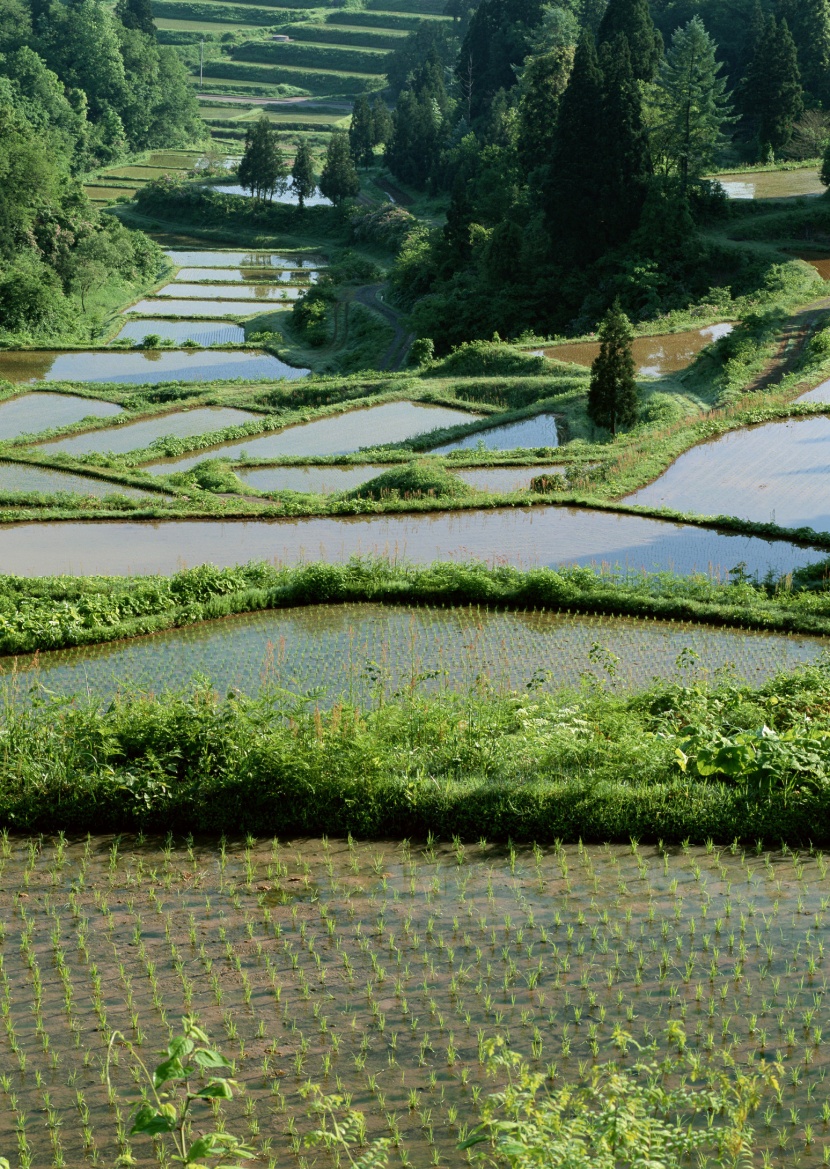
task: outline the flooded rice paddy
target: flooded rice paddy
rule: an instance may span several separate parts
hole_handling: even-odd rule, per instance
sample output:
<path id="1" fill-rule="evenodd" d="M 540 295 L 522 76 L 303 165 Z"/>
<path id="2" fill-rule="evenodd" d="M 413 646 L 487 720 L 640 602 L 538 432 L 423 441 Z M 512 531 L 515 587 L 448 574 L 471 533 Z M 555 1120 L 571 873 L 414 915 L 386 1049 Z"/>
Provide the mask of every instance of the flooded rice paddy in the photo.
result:
<path id="1" fill-rule="evenodd" d="M 638 373 L 642 376 L 658 377 L 687 368 L 704 348 L 732 332 L 734 327 L 731 323 L 725 322 L 700 329 L 649 337 L 638 337 L 633 341 L 632 351 Z M 591 365 L 599 353 L 599 342 L 577 342 L 548 347 L 538 352 L 551 359 L 587 366 Z"/>
<path id="2" fill-rule="evenodd" d="M 488 1073 L 485 1046 L 502 1040 L 556 1088 L 585 1081 L 594 1063 L 671 1059 L 680 1043 L 699 1068 L 698 1088 L 729 1063 L 741 1069 L 778 1058 L 784 1066 L 777 1091 L 767 1090 L 753 1119 L 756 1163 L 810 1169 L 822 1165 L 829 1138 L 822 1117 L 830 1105 L 826 1036 L 827 982 L 822 934 L 830 891 L 825 857 L 721 847 L 610 845 L 499 846 L 483 838 L 478 844 L 295 839 L 229 841 L 89 836 L 86 840 L 2 837 L 0 915 L 5 934 L 0 1049 L 6 1105 L 0 1113 L 0 1148 L 23 1150 L 32 1165 L 114 1165 L 125 1153 L 142 1169 L 160 1160 L 149 1137 L 127 1137 L 124 1124 L 139 1096 L 136 1060 L 124 1049 L 112 1069 L 113 1099 L 102 1074 L 111 1034 L 121 1030 L 151 1067 L 183 1014 L 195 1014 L 246 1089 L 221 1105 L 223 1127 L 252 1141 L 262 1164 L 286 1165 L 303 1154 L 305 1135 L 320 1123 L 308 1117 L 307 1081 L 344 1092 L 366 1119 L 368 1138 L 392 1137 L 395 1159 L 414 1166 L 462 1164 L 458 1146 L 478 1123 L 487 1094 L 501 1090 L 503 1079 Z"/>
<path id="3" fill-rule="evenodd" d="M 230 266 L 237 268 L 274 268 L 288 270 L 294 269 L 312 271 L 325 266 L 325 261 L 321 256 L 299 253 L 281 253 L 251 250 L 177 249 L 165 249 L 165 254 L 177 267 L 220 268 Z"/>
<path id="4" fill-rule="evenodd" d="M 808 526 L 820 531 L 830 531 L 830 418 L 816 417 L 772 423 L 728 433 L 714 441 L 702 444 L 681 455 L 655 482 L 626 498 L 628 503 L 667 507 L 707 515 L 728 514 L 755 521 L 774 522 L 787 527 Z"/>
<path id="5" fill-rule="evenodd" d="M 208 354 L 196 351 L 150 349 L 128 352 L 111 350 L 25 353 L 0 353 L 0 375 L 16 381 L 63 381 L 132 384 L 154 384 L 170 381 L 200 382 L 214 380 L 282 378 L 294 379 L 307 375 L 308 370 L 290 366 L 274 356 L 257 351 L 214 351 Z M 153 322 L 141 322 L 141 339 L 149 332 L 162 332 L 153 328 Z M 34 357 L 35 361 L 13 360 L 8 363 L 14 378 L 3 372 L 8 358 L 16 359 Z M 182 328 L 187 337 L 192 335 L 193 329 Z"/>
<path id="6" fill-rule="evenodd" d="M 259 437 L 241 440 L 192 455 L 153 463 L 143 468 L 151 473 L 160 474 L 188 469 L 201 459 L 208 457 L 239 458 L 246 456 L 262 459 L 282 457 L 288 455 L 330 455 L 350 453 L 362 447 L 396 443 L 437 428 L 445 428 L 474 421 L 482 415 L 448 408 L 404 401 L 387 403 L 362 409 L 356 409 L 294 426 Z"/>
<path id="7" fill-rule="evenodd" d="M 112 417 L 122 413 L 122 408 L 115 404 L 75 395 L 50 392 L 36 392 L 22 395 L 0 402 L 0 440 L 6 440 L 22 435 L 65 426 L 79 422 L 86 418 L 103 418 Z M 0 357 L 0 364 L 8 356 L 28 357 L 30 354 L 14 354 L 2 353 Z"/>
<path id="8" fill-rule="evenodd" d="M 443 454 L 456 450 L 481 448 L 491 450 L 534 449 L 539 447 L 554 448 L 558 445 L 558 437 L 556 419 L 553 414 L 540 414 L 533 417 L 491 428 L 434 448 L 432 453 Z"/>
<path id="9" fill-rule="evenodd" d="M 562 474 L 566 468 L 562 466 L 535 466 L 533 467 L 509 467 L 475 468 L 453 471 L 457 476 L 470 486 L 477 490 L 495 493 L 507 493 L 528 490 L 532 479 L 536 476 Z"/>
<path id="10" fill-rule="evenodd" d="M 825 252 L 800 252 L 797 258 L 801 259 L 812 266 L 824 280 L 830 280 L 830 256 Z"/>
<path id="11" fill-rule="evenodd" d="M 180 299 L 172 297 L 142 299 L 130 307 L 129 312 L 147 316 L 173 316 L 196 319 L 200 318 L 249 317 L 260 311 L 264 302 L 224 299 Z"/>
<path id="12" fill-rule="evenodd" d="M 423 564 L 437 560 L 474 561 L 523 567 L 577 564 L 597 565 L 625 572 L 669 570 L 685 575 L 701 571 L 724 580 L 732 568 L 742 563 L 748 573 L 781 575 L 826 558 L 826 552 L 798 547 L 783 541 L 770 541 L 636 516 L 570 508 L 534 507 L 391 515 L 264 521 L 75 522 L 13 524 L 0 529 L 0 560 L 6 572 L 26 576 L 58 574 L 166 574 L 205 563 L 227 567 L 257 559 L 287 564 L 318 560 L 341 563 L 358 554 Z"/>
<path id="13" fill-rule="evenodd" d="M 830 403 L 830 379 L 811 390 L 799 396 L 796 401 L 803 402 Z"/>
<path id="14" fill-rule="evenodd" d="M 251 197 L 251 191 L 235 183 L 212 186 L 212 189 L 218 192 L 246 197 Z M 275 193 L 272 202 L 298 206 L 298 197 L 291 189 Z M 318 189 L 304 200 L 306 206 L 332 206 L 331 200 L 322 195 Z"/>
<path id="15" fill-rule="evenodd" d="M 160 297 L 201 298 L 209 299 L 213 298 L 237 301 L 254 300 L 267 301 L 296 299 L 302 294 L 302 290 L 294 287 L 267 284 L 247 286 L 195 283 L 190 284 L 173 282 L 160 289 L 156 295 Z"/>
<path id="16" fill-rule="evenodd" d="M 195 409 L 160 415 L 141 421 L 132 422 L 119 427 L 74 435 L 40 444 L 39 449 L 50 454 L 58 452 L 74 455 L 94 453 L 123 453 L 149 446 L 155 439 L 170 436 L 186 437 L 218 430 L 228 426 L 242 425 L 258 418 L 253 412 L 225 407 L 202 407 Z"/>
<path id="17" fill-rule="evenodd" d="M 203 346 L 230 344 L 242 344 L 245 340 L 245 331 L 241 326 L 233 324 L 171 320 L 151 319 L 132 319 L 127 321 L 118 334 L 118 340 L 128 339 L 140 343 L 149 334 L 153 334 L 179 345 L 188 340 L 194 341 Z"/>
<path id="18" fill-rule="evenodd" d="M 235 689 L 254 696 L 266 684 L 301 693 L 320 689 L 320 702 L 327 707 L 340 700 L 369 703 L 380 694 L 388 697 L 403 690 L 461 690 L 489 686 L 501 691 L 521 690 L 532 682 L 551 690 L 579 686 L 584 676 L 596 676 L 619 690 L 647 686 L 656 678 L 711 678 L 716 671 L 730 669 L 741 679 L 759 684 L 780 670 L 816 661 L 828 644 L 827 639 L 764 634 L 672 623 L 535 612 L 496 612 L 474 608 L 404 608 L 368 604 L 311 606 L 244 615 L 109 644 L 43 653 L 31 658 L 0 659 L 0 675 L 15 679 L 22 697 L 35 681 L 57 695 L 89 695 L 106 702 L 118 691 L 139 690 L 150 693 L 187 688 L 196 675 L 207 676 L 220 694 Z M 619 659 L 611 679 L 596 661 L 596 645 Z"/>
<path id="19" fill-rule="evenodd" d="M 0 462 L 0 492 L 35 492 L 46 493 L 68 492 L 102 498 L 114 494 L 135 498 L 158 498 L 158 492 L 147 492 L 116 483 L 34 465 L 8 462 Z"/>
<path id="20" fill-rule="evenodd" d="M 369 465 L 342 467 L 321 465 L 284 467 L 238 468 L 237 473 L 247 485 L 266 492 L 285 490 L 324 494 L 351 490 L 389 469 L 388 465 Z M 534 467 L 480 468 L 452 471 L 458 477 L 476 490 L 503 493 L 525 490 L 529 488 L 531 478 L 537 475 L 561 473 L 564 467 Z"/>
<path id="21" fill-rule="evenodd" d="M 296 278 L 308 282 L 315 273 L 299 270 L 257 269 L 200 267 L 187 267 L 179 270 L 174 278 L 176 282 L 193 281 L 200 283 L 261 283 L 265 284 L 290 283 Z"/>
<path id="22" fill-rule="evenodd" d="M 329 466 L 293 466 L 283 467 L 239 468 L 235 471 L 246 485 L 262 492 L 291 491 L 319 494 L 326 494 L 347 491 L 357 487 L 389 469 L 387 465 L 362 465 L 345 467 Z"/>
<path id="23" fill-rule="evenodd" d="M 744 200 L 759 199 L 772 199 L 819 196 L 824 194 L 826 189 L 817 170 L 808 168 L 786 171 L 756 172 L 750 171 L 718 175 L 717 180 L 723 188 L 730 199 Z"/>

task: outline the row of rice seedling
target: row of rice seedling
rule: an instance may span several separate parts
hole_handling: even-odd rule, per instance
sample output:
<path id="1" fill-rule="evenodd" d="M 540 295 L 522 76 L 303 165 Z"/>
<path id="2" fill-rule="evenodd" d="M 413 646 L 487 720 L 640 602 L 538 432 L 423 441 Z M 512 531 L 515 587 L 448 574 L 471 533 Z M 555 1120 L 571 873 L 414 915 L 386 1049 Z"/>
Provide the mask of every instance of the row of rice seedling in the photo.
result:
<path id="1" fill-rule="evenodd" d="M 171 1163 L 167 1140 L 131 1134 L 132 1109 L 141 1099 L 141 1061 L 152 1066 L 186 1014 L 195 1018 L 227 1056 L 241 1089 L 232 1100 L 214 1099 L 210 1121 L 250 1142 L 265 1166 L 311 1165 L 309 1099 L 317 1085 L 363 1113 L 366 1140 L 388 1138 L 393 1165 L 461 1164 L 459 1149 L 500 1080 L 488 1074 L 488 1051 L 498 1042 L 521 1054 L 549 1088 L 587 1083 L 593 1067 L 611 1058 L 624 1068 L 649 1058 L 682 1060 L 674 1084 L 712 1086 L 774 1063 L 776 1074 L 749 1119 L 762 1165 L 817 1167 L 830 1161 L 827 974 L 823 927 L 830 902 L 827 860 L 821 855 L 718 847 L 570 846 L 499 848 L 460 841 L 362 845 L 353 840 L 246 841 L 210 845 L 187 840 L 9 838 L 0 838 L 0 1094 L 0 1149 L 13 1151 L 23 1167 Z"/>
<path id="2" fill-rule="evenodd" d="M 623 691 L 649 685 L 656 678 L 674 678 L 688 682 L 734 675 L 757 685 L 780 670 L 818 660 L 826 645 L 822 638 L 776 636 L 673 622 L 651 622 L 539 612 L 499 612 L 475 607 L 409 609 L 376 605 L 317 605 L 241 616 L 175 629 L 149 637 L 0 661 L 0 667 L 17 700 L 28 701 L 36 683 L 65 696 L 89 692 L 104 700 L 121 691 L 160 692 L 187 688 L 194 676 L 207 675 L 219 692 L 239 691 L 255 696 L 263 686 L 315 694 L 320 705 L 331 706 L 344 700 L 365 705 L 406 694 L 447 690 L 513 691 L 556 690 L 588 683 Z"/>

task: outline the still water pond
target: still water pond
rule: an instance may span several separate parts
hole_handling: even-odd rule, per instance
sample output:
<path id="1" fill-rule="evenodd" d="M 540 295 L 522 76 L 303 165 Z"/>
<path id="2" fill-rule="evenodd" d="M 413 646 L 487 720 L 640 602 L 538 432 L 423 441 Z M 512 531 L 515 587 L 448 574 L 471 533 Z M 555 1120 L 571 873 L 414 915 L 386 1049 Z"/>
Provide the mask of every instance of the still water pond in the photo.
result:
<path id="1" fill-rule="evenodd" d="M 687 368 L 701 351 L 718 339 L 731 333 L 734 327 L 731 323 L 722 323 L 700 329 L 673 334 L 635 338 L 631 349 L 640 376 L 660 376 Z M 599 342 L 579 342 L 554 346 L 538 351 L 550 359 L 590 366 L 600 352 Z"/>
<path id="2" fill-rule="evenodd" d="M 483 448 L 493 450 L 532 449 L 541 447 L 552 448 L 558 446 L 558 436 L 555 416 L 551 414 L 541 414 L 534 417 L 480 431 L 463 438 L 433 449 L 433 453 L 444 454 L 455 450 Z"/>
<path id="3" fill-rule="evenodd" d="M 153 384 L 170 381 L 190 382 L 233 379 L 296 378 L 304 376 L 310 371 L 289 366 L 275 357 L 259 352 L 201 352 L 150 350 L 124 352 L 108 350 L 104 351 L 0 354 L 0 375 L 12 380 L 72 381 L 129 384 Z M 13 361 L 8 364 L 17 377 L 13 378 L 3 372 L 8 357 L 17 358 L 37 357 L 35 362 Z"/>
<path id="4" fill-rule="evenodd" d="M 241 440 L 192 455 L 154 463 L 143 469 L 156 474 L 187 470 L 205 457 L 241 458 L 244 454 L 257 459 L 277 458 L 288 455 L 323 455 L 346 454 L 364 447 L 398 442 L 437 428 L 444 428 L 474 421 L 479 415 L 444 407 L 432 406 L 409 402 L 391 402 L 364 409 L 357 409 L 291 427 L 259 437 Z"/>
<path id="5" fill-rule="evenodd" d="M 233 324 L 214 324 L 209 322 L 169 321 L 157 319 L 131 319 L 123 327 L 118 335 L 118 339 L 129 339 L 140 343 L 150 333 L 179 344 L 191 339 L 202 346 L 244 343 L 245 333 L 241 326 Z"/>
<path id="6" fill-rule="evenodd" d="M 315 270 L 323 266 L 325 262 L 322 257 L 297 253 L 276 253 L 261 251 L 215 250 L 193 249 L 189 250 L 168 249 L 165 253 L 177 267 L 219 268 L 228 266 L 241 267 Z"/>
<path id="7" fill-rule="evenodd" d="M 20 395 L 0 403 L 0 441 L 23 435 L 65 426 L 79 422 L 86 418 L 100 418 L 111 417 L 122 413 L 122 408 L 116 404 L 74 395 L 45 392 L 37 392 Z M 0 371 L 6 357 L 21 358 L 44 356 L 40 354 L 18 353 L 14 354 L 2 353 L 0 357 Z M 26 362 L 18 362 L 14 368 L 19 374 L 26 366 Z M 6 373 L 7 380 L 14 381 L 29 380 L 21 377 L 11 377 Z"/>
<path id="8" fill-rule="evenodd" d="M 828 643 L 820 638 L 793 637 L 715 629 L 698 625 L 539 613 L 497 613 L 474 608 L 410 609 L 367 604 L 294 608 L 240 616 L 107 645 L 40 654 L 37 659 L 0 660 L 0 674 L 18 673 L 20 686 L 27 687 L 36 679 L 52 691 L 65 694 L 90 694 L 105 702 L 118 690 L 137 689 L 156 693 L 188 686 L 196 674 L 207 675 L 221 694 L 233 688 L 255 695 L 268 682 L 298 692 L 324 688 L 326 704 L 345 698 L 367 702 L 380 689 L 388 694 L 408 686 L 431 690 L 474 687 L 486 679 L 498 689 L 519 689 L 535 678 L 551 689 L 578 685 L 585 674 L 606 677 L 589 655 L 597 641 L 620 660 L 612 684 L 618 689 L 647 685 L 656 677 L 680 677 L 677 659 L 685 649 L 692 650 L 706 667 L 693 671 L 693 676 L 710 676 L 715 670 L 733 665 L 739 677 L 757 684 L 779 671 L 816 660 Z"/>
<path id="9" fill-rule="evenodd" d="M 777 422 L 730 433 L 685 452 L 653 483 L 626 499 L 630 503 L 665 507 L 707 515 L 727 514 L 758 522 L 774 522 L 789 527 L 808 526 L 820 531 L 830 531 L 830 418 L 818 417 Z"/>
<path id="10" fill-rule="evenodd" d="M 63 492 L 99 497 L 115 494 L 136 498 L 147 498 L 158 497 L 158 492 L 146 492 L 120 484 L 28 464 L 0 462 L 0 492 L 37 492 L 48 494 Z"/>
<path id="11" fill-rule="evenodd" d="M 74 456 L 92 453 L 122 453 L 147 447 L 156 439 L 168 436 L 188 437 L 250 422 L 258 417 L 254 413 L 227 407 L 202 407 L 196 409 L 166 414 L 112 428 L 79 434 L 41 444 L 39 449 L 50 454 L 60 452 Z"/>
<path id="12" fill-rule="evenodd" d="M 671 570 L 683 574 L 709 572 L 722 578 L 741 561 L 750 574 L 782 573 L 826 558 L 826 552 L 641 517 L 569 508 L 541 507 L 438 513 L 269 521 L 72 522 L 10 525 L 0 530 L 0 560 L 6 572 L 27 576 L 53 574 L 140 574 L 167 573 L 208 562 L 224 567 L 259 559 L 286 564 L 319 560 L 343 562 L 356 555 L 375 555 L 422 564 L 437 560 L 478 561 L 524 567 L 570 564 L 599 564 L 629 572 Z"/>

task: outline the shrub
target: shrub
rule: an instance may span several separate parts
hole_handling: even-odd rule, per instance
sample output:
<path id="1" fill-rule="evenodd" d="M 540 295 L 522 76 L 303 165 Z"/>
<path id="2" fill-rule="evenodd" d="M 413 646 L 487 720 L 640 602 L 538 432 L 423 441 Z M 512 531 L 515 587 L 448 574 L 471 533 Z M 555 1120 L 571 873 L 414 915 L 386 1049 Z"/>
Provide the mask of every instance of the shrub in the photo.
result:
<path id="1" fill-rule="evenodd" d="M 495 340 L 466 342 L 456 347 L 446 358 L 434 365 L 429 372 L 429 376 L 465 376 L 488 375 L 492 376 L 527 375 L 538 375 L 547 372 L 550 367 L 544 357 L 528 353 L 506 343 Z"/>
<path id="2" fill-rule="evenodd" d="M 434 360 L 434 342 L 430 337 L 418 338 L 412 344 L 408 357 L 408 361 L 410 365 L 420 367 L 426 367 Z"/>
<path id="3" fill-rule="evenodd" d="M 466 497 L 473 494 L 472 488 L 443 467 L 424 463 L 412 463 L 399 467 L 392 468 L 350 492 L 347 497 L 378 500 L 395 496 L 401 498 L 422 498 L 426 497 L 454 499 Z"/>
<path id="4" fill-rule="evenodd" d="M 551 494 L 566 490 L 568 485 L 564 475 L 558 474 L 545 474 L 531 478 L 530 491 L 543 494 Z"/>

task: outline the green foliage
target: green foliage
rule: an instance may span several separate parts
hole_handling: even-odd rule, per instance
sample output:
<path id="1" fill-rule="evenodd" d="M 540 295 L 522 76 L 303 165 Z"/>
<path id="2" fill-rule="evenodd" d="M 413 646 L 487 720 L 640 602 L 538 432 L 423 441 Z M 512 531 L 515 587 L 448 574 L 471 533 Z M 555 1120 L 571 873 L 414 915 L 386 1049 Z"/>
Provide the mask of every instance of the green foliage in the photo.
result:
<path id="1" fill-rule="evenodd" d="M 713 163 L 717 151 L 724 141 L 723 130 L 731 112 L 726 92 L 726 80 L 718 76 L 721 68 L 715 57 L 716 47 L 700 18 L 696 16 L 685 26 L 675 31 L 668 53 L 661 65 L 657 81 L 658 123 L 652 137 L 653 154 L 663 160 L 663 167 L 667 172 L 679 175 L 684 189 L 691 180 L 699 179 Z"/>
<path id="2" fill-rule="evenodd" d="M 428 366 L 434 359 L 434 343 L 431 338 L 417 338 L 412 344 L 408 356 L 408 363 L 413 366 L 422 367 Z"/>
<path id="3" fill-rule="evenodd" d="M 471 1148 L 487 1139 L 503 1161 L 517 1169 L 561 1165 L 574 1169 L 643 1169 L 647 1166 L 679 1169 L 694 1155 L 710 1166 L 733 1169 L 751 1162 L 753 1130 L 749 1119 L 759 1106 L 765 1088 L 777 1089 L 783 1066 L 762 1064 L 755 1074 L 729 1069 L 711 1077 L 707 1089 L 691 1089 L 684 1081 L 698 1077 L 694 1065 L 684 1058 L 647 1063 L 641 1058 L 629 1069 L 616 1062 L 592 1067 L 587 1086 L 566 1085 L 555 1091 L 546 1090 L 544 1073 L 536 1072 L 516 1053 L 500 1051 L 501 1041 L 488 1041 L 487 1048 L 493 1072 L 508 1072 L 508 1088 L 490 1097 L 485 1105 L 483 1122 L 460 1147 Z M 629 1033 L 618 1025 L 616 1042 L 623 1057 L 629 1046 L 640 1047 Z M 685 1030 L 680 1023 L 668 1023 L 677 1043 L 685 1046 Z M 684 1073 L 682 1088 L 671 1084 L 671 1076 Z"/>
<path id="4" fill-rule="evenodd" d="M 347 134 L 342 131 L 334 131 L 329 138 L 325 163 L 320 178 L 320 192 L 337 206 L 347 199 L 356 197 L 360 189 L 360 184 L 351 151 Z"/>
<path id="5" fill-rule="evenodd" d="M 172 481 L 184 486 L 193 485 L 207 491 L 222 493 L 238 493 L 244 490 L 244 486 L 227 461 L 220 458 L 202 460 L 189 470 L 171 476 Z"/>
<path id="6" fill-rule="evenodd" d="M 830 84 L 827 79 L 830 74 L 830 0 L 778 0 L 777 8 L 780 18 L 785 19 L 792 33 L 798 56 L 798 63 L 802 82 L 813 98 L 825 104 L 830 93 Z"/>
<path id="7" fill-rule="evenodd" d="M 380 50 L 335 47 L 322 44 L 310 44 L 294 41 L 287 43 L 276 43 L 256 41 L 248 41 L 233 49 L 233 58 L 238 61 L 251 61 L 301 67 L 380 74 L 384 72 L 387 54 Z"/>
<path id="8" fill-rule="evenodd" d="M 329 290 L 316 285 L 311 287 L 304 295 L 295 301 L 291 316 L 292 325 L 297 333 L 301 335 L 305 342 L 315 347 L 319 347 L 325 344 L 328 338 L 328 307 L 332 298 Z"/>
<path id="9" fill-rule="evenodd" d="M 741 86 L 739 96 L 745 119 L 755 136 L 760 161 L 766 161 L 791 142 L 795 124 L 804 110 L 803 93 L 796 48 L 785 19 L 778 21 L 772 14 L 767 22 Z"/>
<path id="10" fill-rule="evenodd" d="M 120 1032 L 113 1032 L 108 1048 L 106 1072 L 108 1087 L 113 1091 L 109 1075 L 115 1044 L 123 1045 L 140 1070 L 145 1098 L 136 1107 L 130 1134 L 157 1138 L 170 1135 L 175 1151 L 170 1160 L 186 1169 L 208 1169 L 207 1162 L 219 1162 L 215 1169 L 240 1169 L 240 1162 L 256 1157 L 256 1151 L 244 1141 L 220 1128 L 193 1136 L 191 1116 L 193 1105 L 232 1100 L 239 1085 L 226 1074 L 233 1066 L 218 1050 L 209 1046 L 209 1038 L 189 1015 L 182 1018 L 182 1032 L 170 1040 L 164 1059 L 150 1072 L 135 1045 Z M 191 1088 L 191 1080 L 198 1080 L 198 1084 Z"/>
<path id="11" fill-rule="evenodd" d="M 350 498 L 372 499 L 379 500 L 390 498 L 435 498 L 458 499 L 474 494 L 469 485 L 441 466 L 416 462 L 393 468 L 361 485 L 348 494 Z"/>
<path id="12" fill-rule="evenodd" d="M 731 735 L 742 727 L 765 724 L 781 735 L 812 717 L 814 730 L 828 731 L 830 684 L 826 662 L 789 674 L 781 674 L 758 690 L 723 680 L 715 684 L 660 683 L 644 693 L 616 697 L 593 674 L 579 692 L 548 694 L 533 687 L 521 693 L 420 694 L 416 686 L 365 709 L 339 705 L 334 712 L 321 711 L 315 698 L 267 688 L 259 697 L 217 696 L 204 681 L 192 692 L 151 696 L 124 693 L 100 706 L 36 693 L 29 707 L 7 705 L 0 723 L 5 748 L 0 761 L 0 822 L 22 830 L 106 831 L 179 829 L 194 833 L 344 834 L 478 838 L 485 822 L 489 840 L 628 839 L 781 841 L 827 847 L 830 795 L 800 786 L 789 798 L 748 795 L 727 776 L 695 777 L 678 769 L 676 750 L 694 727 Z M 339 578 L 329 565 L 314 565 L 304 568 L 306 582 L 322 596 Z M 325 599 L 340 599 L 336 586 Z"/>
<path id="13" fill-rule="evenodd" d="M 430 377 L 464 376 L 509 376 L 543 374 L 549 368 L 544 357 L 534 356 L 501 341 L 471 341 L 458 346 L 444 359 L 432 365 L 428 372 Z"/>
<path id="14" fill-rule="evenodd" d="M 280 148 L 278 132 L 272 127 L 267 117 L 263 113 L 246 132 L 244 153 L 238 168 L 239 183 L 256 199 L 271 202 L 275 193 L 280 193 L 285 189 L 288 173 L 284 157 Z"/>
<path id="15" fill-rule="evenodd" d="M 355 102 L 353 107 L 351 124 L 348 133 L 352 155 L 357 165 L 367 167 L 372 165 L 374 161 L 374 150 L 375 138 L 374 134 L 372 109 L 366 96 L 361 94 Z"/>
<path id="16" fill-rule="evenodd" d="M 637 81 L 652 81 L 656 75 L 663 53 L 662 37 L 654 25 L 648 0 L 610 0 L 599 27 L 598 40 L 600 44 L 614 44 L 621 35 L 627 39 L 633 73 Z"/>
<path id="17" fill-rule="evenodd" d="M 301 211 L 304 209 L 305 200 L 309 198 L 315 193 L 317 185 L 317 179 L 314 169 L 314 162 L 311 148 L 307 141 L 303 138 L 298 145 L 291 171 L 291 186 L 298 199 L 298 205 Z"/>
<path id="18" fill-rule="evenodd" d="M 638 403 L 634 361 L 631 349 L 633 333 L 629 320 L 617 303 L 605 316 L 599 329 L 600 353 L 593 362 L 588 399 L 588 413 L 594 423 L 616 434 L 618 429 L 633 426 L 638 419 Z"/>
<path id="19" fill-rule="evenodd" d="M 433 52 L 408 79 L 406 88 L 400 93 L 392 119 L 392 132 L 386 151 L 386 163 L 393 175 L 419 189 L 426 189 L 437 177 L 442 151 L 446 144 L 451 126 L 453 109 L 444 84 L 444 70 L 437 53 Z"/>

